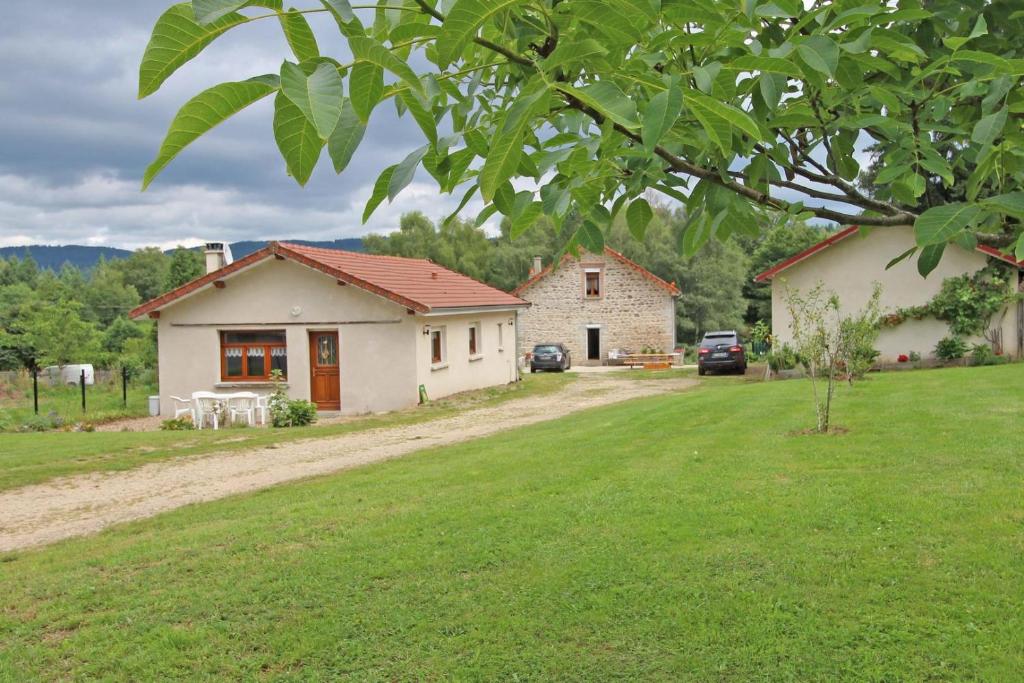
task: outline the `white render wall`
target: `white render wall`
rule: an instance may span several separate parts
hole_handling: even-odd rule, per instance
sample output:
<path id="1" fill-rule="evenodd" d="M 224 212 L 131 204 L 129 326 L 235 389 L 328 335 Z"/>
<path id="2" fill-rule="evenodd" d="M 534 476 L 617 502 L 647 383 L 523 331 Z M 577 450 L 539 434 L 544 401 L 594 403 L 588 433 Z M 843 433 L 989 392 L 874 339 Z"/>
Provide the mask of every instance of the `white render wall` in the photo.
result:
<path id="1" fill-rule="evenodd" d="M 455 393 L 515 382 L 517 377 L 515 343 L 516 339 L 515 312 L 507 310 L 499 312 L 481 312 L 439 316 L 417 316 L 418 329 L 416 335 L 417 385 L 423 384 L 431 400 Z M 444 328 L 445 358 L 441 364 L 433 364 L 430 335 L 423 334 L 424 328 Z M 479 323 L 481 331 L 477 354 L 471 358 L 469 351 L 469 328 L 474 323 Z M 500 347 L 498 328 L 500 324 L 502 328 Z"/>
<path id="2" fill-rule="evenodd" d="M 565 343 L 569 349 L 574 365 L 587 364 L 587 328 L 592 325 L 600 328 L 600 362 L 607 360 L 609 349 L 622 349 L 639 353 L 645 346 L 670 353 L 675 345 L 675 298 L 664 289 L 614 257 L 585 253 L 578 259 L 570 259 L 521 292 L 519 296 L 533 305 L 520 314 L 521 352 L 528 352 L 538 343 Z M 603 270 L 603 288 L 601 298 L 584 297 L 584 268 L 600 266 Z"/>
<path id="3" fill-rule="evenodd" d="M 792 342 L 791 318 L 786 306 L 787 290 L 794 288 L 806 293 L 821 280 L 827 289 L 838 294 L 843 312 L 852 313 L 862 308 L 870 298 L 874 281 L 882 284 L 881 309 L 883 315 L 901 308 L 924 305 L 937 294 L 945 278 L 976 272 L 986 266 L 988 256 L 950 244 L 937 268 L 925 279 L 917 271 L 915 258 L 906 259 L 889 270 L 885 268 L 890 261 L 914 245 L 913 228 L 908 226 L 874 228 L 867 236 L 855 234 L 792 266 L 775 277 L 772 282 L 772 308 L 773 334 L 778 343 Z M 884 362 L 895 362 L 899 355 L 917 351 L 923 358 L 932 357 L 935 345 L 942 338 L 951 335 L 947 323 L 933 318 L 920 320 L 910 319 L 895 327 L 883 327 L 876 345 Z M 1017 348 L 1016 306 L 1013 306 L 1001 320 L 998 315 L 993 318 L 992 327 L 1002 326 L 1004 352 L 1015 356 Z M 984 338 L 972 338 L 969 343 L 983 343 Z"/>
<path id="4" fill-rule="evenodd" d="M 157 319 L 161 415 L 173 415 L 171 394 L 186 398 L 194 391 L 225 392 L 247 390 L 268 393 L 273 389 L 269 383 L 220 382 L 220 330 L 285 330 L 288 355 L 287 391 L 291 398 L 310 399 L 309 331 L 338 331 L 341 412 L 348 414 L 389 411 L 417 404 L 419 383 L 427 384 L 430 397 L 509 382 L 508 366 L 493 347 L 497 319 L 506 321 L 505 356 L 514 359 L 514 327 L 506 326 L 515 311 L 434 319 L 408 313 L 405 307 L 350 285 L 340 286 L 333 278 L 288 260 L 269 259 L 225 279 L 224 289 L 208 288 L 166 307 Z M 483 322 L 484 353 L 480 362 L 452 364 L 450 372 L 430 373 L 430 351 L 421 332 L 424 324 L 448 323 L 454 335 L 469 334 L 459 327 L 471 319 Z"/>

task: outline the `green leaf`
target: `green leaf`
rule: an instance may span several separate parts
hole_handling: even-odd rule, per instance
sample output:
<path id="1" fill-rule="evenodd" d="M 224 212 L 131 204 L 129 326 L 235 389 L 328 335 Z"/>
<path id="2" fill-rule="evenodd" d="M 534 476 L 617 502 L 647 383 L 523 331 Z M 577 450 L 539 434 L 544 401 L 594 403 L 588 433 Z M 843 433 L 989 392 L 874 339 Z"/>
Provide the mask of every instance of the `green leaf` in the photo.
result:
<path id="1" fill-rule="evenodd" d="M 429 145 L 425 145 L 410 153 L 395 168 L 389 180 L 388 189 L 387 193 L 389 201 L 393 201 L 398 194 L 411 182 L 415 174 L 416 169 L 429 149 Z"/>
<path id="2" fill-rule="evenodd" d="M 192 8 L 196 22 L 203 26 L 211 23 L 222 17 L 243 7 L 248 4 L 248 0 L 192 0 Z"/>
<path id="3" fill-rule="evenodd" d="M 917 246 L 926 246 L 946 243 L 959 232 L 974 224 L 982 210 L 979 206 L 973 204 L 951 203 L 930 208 L 917 218 L 914 226 Z"/>
<path id="4" fill-rule="evenodd" d="M 816 71 L 831 77 L 835 75 L 839 58 L 839 46 L 831 39 L 824 36 L 815 35 L 808 38 L 797 46 L 797 52 L 806 64 Z"/>
<path id="5" fill-rule="evenodd" d="M 396 76 L 412 89 L 419 93 L 423 94 L 423 87 L 415 72 L 411 69 L 407 63 L 397 57 L 379 42 L 367 37 L 353 36 L 348 39 L 350 49 L 358 62 L 368 62 L 383 68 Z"/>
<path id="6" fill-rule="evenodd" d="M 576 236 L 580 244 L 588 251 L 593 254 L 602 254 L 604 250 L 604 235 L 599 226 L 588 219 L 583 221 L 582 225 L 577 229 Z"/>
<path id="7" fill-rule="evenodd" d="M 710 97 L 695 92 L 686 92 L 684 98 L 689 109 L 699 121 L 711 140 L 719 147 L 724 156 L 729 156 L 731 152 L 732 133 L 735 128 L 756 140 L 760 140 L 762 136 L 756 124 L 745 112 Z"/>
<path id="8" fill-rule="evenodd" d="M 1015 258 L 1019 261 L 1024 262 L 1024 233 L 1022 233 L 1020 237 L 1018 237 L 1015 248 L 1014 253 Z"/>
<path id="9" fill-rule="evenodd" d="M 1004 106 L 1003 108 L 978 120 L 973 129 L 971 137 L 972 141 L 983 146 L 991 145 L 1001 133 L 1006 123 L 1008 114 L 1007 110 Z"/>
<path id="10" fill-rule="evenodd" d="M 383 68 L 369 62 L 357 62 L 352 68 L 349 80 L 349 95 L 354 109 L 364 123 L 368 122 L 370 115 L 375 107 L 380 101 L 384 90 L 383 78 Z"/>
<path id="11" fill-rule="evenodd" d="M 599 113 L 603 116 L 627 128 L 632 129 L 639 127 L 636 115 L 635 105 L 631 99 L 627 97 L 617 85 L 608 81 L 601 81 L 581 88 L 577 88 L 561 83 L 555 83 L 554 86 L 563 92 L 570 95 Z"/>
<path id="12" fill-rule="evenodd" d="M 282 93 L 278 93 L 275 102 L 275 112 L 273 124 L 275 139 L 286 164 L 289 174 L 293 176 L 300 185 L 304 186 L 313 172 L 324 144 L 314 125 L 290 99 Z"/>
<path id="13" fill-rule="evenodd" d="M 1024 219 L 1024 191 L 1016 191 L 987 198 L 981 201 L 982 204 L 1001 213 L 1012 216 L 1019 219 Z"/>
<path id="14" fill-rule="evenodd" d="M 645 149 L 650 155 L 664 135 L 672 126 L 679 116 L 682 109 L 683 99 L 682 92 L 677 83 L 673 83 L 670 88 L 655 95 L 651 98 L 644 112 L 642 130 L 642 138 Z"/>
<path id="15" fill-rule="evenodd" d="M 187 102 L 176 115 L 156 157 L 145 171 L 142 187 L 144 191 L 160 171 L 188 145 L 203 134 L 242 109 L 277 90 L 273 81 L 261 80 L 222 83 L 204 91 Z"/>
<path id="16" fill-rule="evenodd" d="M 944 242 L 937 244 L 932 244 L 924 247 L 919 255 L 917 265 L 918 271 L 922 277 L 926 277 L 936 268 L 940 261 L 947 244 Z"/>
<path id="17" fill-rule="evenodd" d="M 626 211 L 627 224 L 633 237 L 639 241 L 643 241 L 646 231 L 647 226 L 653 217 L 653 212 L 647 200 L 642 197 L 638 197 L 631 202 Z"/>
<path id="18" fill-rule="evenodd" d="M 479 178 L 481 194 L 485 201 L 491 201 L 497 188 L 512 176 L 518 166 L 523 150 L 523 138 L 526 130 L 531 124 L 534 111 L 547 108 L 549 91 L 543 87 L 523 92 L 510 107 L 500 130 L 496 135 L 487 153 Z"/>
<path id="19" fill-rule="evenodd" d="M 456 60 L 482 24 L 499 12 L 522 2 L 522 0 L 456 0 L 446 17 L 437 44 L 438 66 L 443 69 Z"/>
<path id="20" fill-rule="evenodd" d="M 323 3 L 330 9 L 344 22 L 350 22 L 356 19 L 355 15 L 348 0 L 322 0 Z"/>
<path id="21" fill-rule="evenodd" d="M 326 140 L 336 128 L 344 99 L 343 92 L 343 81 L 336 67 L 326 62 L 320 63 L 309 77 L 298 65 L 285 61 L 281 69 L 281 90 L 303 113 L 315 126 L 321 138 Z"/>
<path id="22" fill-rule="evenodd" d="M 901 262 L 905 260 L 911 256 L 917 251 L 918 247 L 914 246 L 907 250 L 891 260 L 886 264 L 885 270 L 889 270 Z"/>
<path id="23" fill-rule="evenodd" d="M 319 58 L 320 54 L 315 37 L 304 15 L 293 9 L 289 9 L 289 11 L 278 16 L 284 35 L 298 62 L 313 60 Z"/>
<path id="24" fill-rule="evenodd" d="M 595 55 L 606 55 L 609 50 L 592 38 L 586 38 L 580 41 L 560 41 L 553 52 L 543 61 L 543 67 L 545 71 L 551 71 L 568 63 L 582 60 Z"/>
<path id="25" fill-rule="evenodd" d="M 358 117 L 350 100 L 346 98 L 343 103 L 339 119 L 335 129 L 328 140 L 328 151 L 332 159 L 336 172 L 341 173 L 348 164 L 359 145 L 364 135 L 366 127 Z"/>
<path id="26" fill-rule="evenodd" d="M 183 2 L 172 6 L 157 20 L 140 64 L 138 97 L 142 99 L 156 91 L 165 80 L 184 64 L 195 57 L 214 39 L 229 29 L 247 20 L 237 12 L 226 15 L 206 26 L 197 23 L 190 2 Z"/>
<path id="27" fill-rule="evenodd" d="M 427 138 L 432 144 L 436 145 L 438 141 L 436 122 L 432 114 L 416 93 L 408 90 L 401 90 L 398 95 Z"/>
<path id="28" fill-rule="evenodd" d="M 534 225 L 543 212 L 542 204 L 537 201 L 532 201 L 524 207 L 513 219 L 510 228 L 510 235 L 512 239 L 516 239 L 528 229 Z"/>
<path id="29" fill-rule="evenodd" d="M 375 183 L 371 196 L 366 205 L 362 218 L 364 225 L 374 211 L 387 196 L 392 176 L 397 168 L 397 165 L 393 165 L 386 168 L 378 177 Z"/>

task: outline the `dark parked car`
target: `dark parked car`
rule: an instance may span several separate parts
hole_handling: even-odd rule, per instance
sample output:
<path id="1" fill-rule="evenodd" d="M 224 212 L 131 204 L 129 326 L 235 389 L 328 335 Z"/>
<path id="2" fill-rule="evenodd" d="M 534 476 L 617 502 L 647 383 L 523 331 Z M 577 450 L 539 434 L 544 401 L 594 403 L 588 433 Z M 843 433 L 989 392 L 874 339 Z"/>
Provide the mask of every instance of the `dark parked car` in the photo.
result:
<path id="1" fill-rule="evenodd" d="M 708 370 L 717 371 L 721 370 L 742 373 L 746 372 L 747 364 L 744 349 L 738 336 L 735 331 L 707 332 L 702 340 L 698 352 L 698 375 L 705 375 Z"/>
<path id="2" fill-rule="evenodd" d="M 530 365 L 531 372 L 536 372 L 539 370 L 548 370 L 565 371 L 571 367 L 571 360 L 569 351 L 564 344 L 558 343 L 551 343 L 549 344 L 539 344 L 535 346 L 531 354 Z"/>

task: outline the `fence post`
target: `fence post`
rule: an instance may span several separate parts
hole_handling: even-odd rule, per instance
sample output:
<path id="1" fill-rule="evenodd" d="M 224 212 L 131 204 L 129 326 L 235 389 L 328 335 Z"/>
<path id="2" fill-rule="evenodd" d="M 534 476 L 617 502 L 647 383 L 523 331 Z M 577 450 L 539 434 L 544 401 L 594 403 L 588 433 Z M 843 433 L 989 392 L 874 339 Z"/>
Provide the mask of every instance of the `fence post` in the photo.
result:
<path id="1" fill-rule="evenodd" d="M 123 405 L 126 409 L 127 405 L 127 386 L 128 374 L 127 367 L 122 366 L 121 370 L 122 380 L 122 389 Z"/>
<path id="2" fill-rule="evenodd" d="M 81 398 L 82 410 L 84 414 L 86 411 L 86 374 L 84 369 L 83 369 L 80 376 Z"/>
<path id="3" fill-rule="evenodd" d="M 38 390 L 38 370 L 34 364 L 32 369 L 33 385 L 33 394 L 34 414 L 38 415 L 39 411 Z"/>

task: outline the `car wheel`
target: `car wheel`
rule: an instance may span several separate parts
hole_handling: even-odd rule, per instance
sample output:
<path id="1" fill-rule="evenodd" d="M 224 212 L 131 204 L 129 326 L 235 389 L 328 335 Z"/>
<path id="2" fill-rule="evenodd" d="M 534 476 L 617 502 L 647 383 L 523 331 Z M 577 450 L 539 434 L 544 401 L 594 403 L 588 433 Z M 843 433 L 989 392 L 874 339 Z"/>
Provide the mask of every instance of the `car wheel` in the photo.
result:
<path id="1" fill-rule="evenodd" d="M 531 374 L 536 373 L 537 371 L 537 369 L 535 367 L 531 366 L 530 370 Z"/>
<path id="2" fill-rule="evenodd" d="M 702 367 L 698 367 L 698 372 L 699 376 L 703 376 L 706 375 L 706 370 Z"/>

